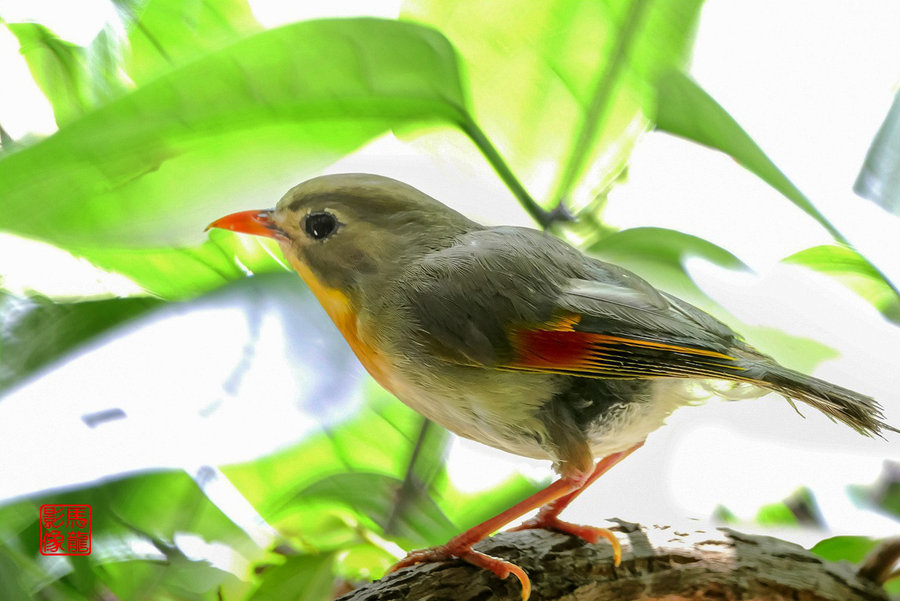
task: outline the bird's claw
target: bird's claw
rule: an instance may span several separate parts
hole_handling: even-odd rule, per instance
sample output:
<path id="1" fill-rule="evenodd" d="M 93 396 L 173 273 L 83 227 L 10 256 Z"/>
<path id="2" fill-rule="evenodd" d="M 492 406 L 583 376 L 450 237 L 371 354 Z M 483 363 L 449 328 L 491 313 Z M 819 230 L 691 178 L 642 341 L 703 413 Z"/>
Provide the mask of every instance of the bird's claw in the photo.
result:
<path id="1" fill-rule="evenodd" d="M 614 566 L 620 566 L 622 556 L 621 545 L 613 532 L 607 529 L 592 526 L 575 524 L 561 520 L 555 516 L 542 515 L 540 513 L 536 516 L 507 531 L 517 531 L 531 529 L 545 529 L 573 535 L 578 537 L 591 544 L 598 542 L 601 538 L 606 539 L 611 545 L 613 549 Z"/>
<path id="2" fill-rule="evenodd" d="M 461 559 L 469 563 L 487 570 L 491 572 L 502 580 L 512 574 L 520 581 L 522 601 L 527 601 L 530 595 L 531 588 L 530 579 L 522 568 L 510 562 L 467 548 L 451 549 L 446 545 L 429 548 L 411 551 L 406 557 L 389 568 L 388 573 L 394 572 L 403 568 L 418 564 L 445 561 L 455 559 Z"/>

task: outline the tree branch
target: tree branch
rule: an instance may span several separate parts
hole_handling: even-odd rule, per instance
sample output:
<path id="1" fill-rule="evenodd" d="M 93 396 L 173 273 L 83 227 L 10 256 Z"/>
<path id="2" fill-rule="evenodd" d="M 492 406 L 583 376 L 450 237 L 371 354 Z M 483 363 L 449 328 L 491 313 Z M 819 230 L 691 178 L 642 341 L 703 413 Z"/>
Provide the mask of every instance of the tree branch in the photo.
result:
<path id="1" fill-rule="evenodd" d="M 888 597 L 880 584 L 857 574 L 848 562 L 828 562 L 797 545 L 770 537 L 744 534 L 725 528 L 688 532 L 665 526 L 644 527 L 619 520 L 615 530 L 624 548 L 621 566 L 613 567 L 611 547 L 603 541 L 593 546 L 568 535 L 540 530 L 501 533 L 475 546 L 478 550 L 510 560 L 524 568 L 532 579 L 532 601 L 888 601 Z M 519 601 L 521 592 L 515 578 L 500 580 L 486 571 L 461 562 L 445 562 L 409 567 L 341 597 L 341 601 L 489 601 Z"/>

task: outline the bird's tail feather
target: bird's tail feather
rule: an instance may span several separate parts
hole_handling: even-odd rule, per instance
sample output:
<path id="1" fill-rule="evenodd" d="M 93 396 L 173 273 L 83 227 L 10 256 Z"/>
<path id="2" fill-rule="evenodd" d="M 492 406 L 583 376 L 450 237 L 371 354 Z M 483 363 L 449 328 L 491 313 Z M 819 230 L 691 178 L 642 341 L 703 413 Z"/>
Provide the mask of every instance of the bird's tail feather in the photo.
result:
<path id="1" fill-rule="evenodd" d="M 842 422 L 857 431 L 868 436 L 882 436 L 882 431 L 886 430 L 900 432 L 897 428 L 889 425 L 883 421 L 882 407 L 873 398 L 781 366 L 773 362 L 759 360 L 745 363 L 745 374 L 760 385 L 791 399 L 803 402 L 817 409 L 836 421 Z"/>

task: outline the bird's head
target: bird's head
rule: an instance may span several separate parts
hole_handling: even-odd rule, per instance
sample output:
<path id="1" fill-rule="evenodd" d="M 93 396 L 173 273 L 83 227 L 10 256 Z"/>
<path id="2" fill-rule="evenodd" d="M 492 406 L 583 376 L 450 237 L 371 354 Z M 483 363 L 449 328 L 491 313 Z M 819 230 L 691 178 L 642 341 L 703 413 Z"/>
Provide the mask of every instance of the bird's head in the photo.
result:
<path id="1" fill-rule="evenodd" d="M 369 174 L 338 174 L 314 178 L 293 187 L 281 198 L 274 209 L 245 211 L 231 214 L 214 221 L 207 228 L 219 228 L 277 239 L 286 258 L 314 290 L 319 286 L 339 291 L 352 299 L 367 282 L 381 280 L 419 256 L 450 244 L 457 236 L 480 226 L 417 189 L 393 179 Z"/>

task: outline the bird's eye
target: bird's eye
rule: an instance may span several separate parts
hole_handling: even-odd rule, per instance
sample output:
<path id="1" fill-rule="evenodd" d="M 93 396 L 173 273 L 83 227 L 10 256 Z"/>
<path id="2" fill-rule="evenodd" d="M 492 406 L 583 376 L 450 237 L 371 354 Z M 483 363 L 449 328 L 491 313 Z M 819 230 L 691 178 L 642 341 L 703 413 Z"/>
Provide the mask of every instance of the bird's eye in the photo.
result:
<path id="1" fill-rule="evenodd" d="M 316 240 L 321 240 L 326 238 L 336 231 L 338 224 L 338 220 L 332 213 L 325 211 L 310 213 L 305 219 L 305 232 L 312 238 Z"/>

